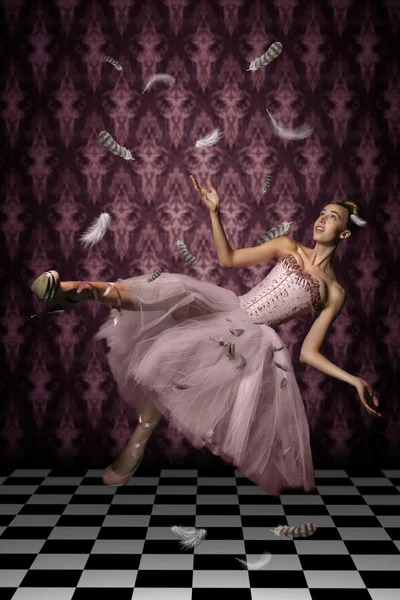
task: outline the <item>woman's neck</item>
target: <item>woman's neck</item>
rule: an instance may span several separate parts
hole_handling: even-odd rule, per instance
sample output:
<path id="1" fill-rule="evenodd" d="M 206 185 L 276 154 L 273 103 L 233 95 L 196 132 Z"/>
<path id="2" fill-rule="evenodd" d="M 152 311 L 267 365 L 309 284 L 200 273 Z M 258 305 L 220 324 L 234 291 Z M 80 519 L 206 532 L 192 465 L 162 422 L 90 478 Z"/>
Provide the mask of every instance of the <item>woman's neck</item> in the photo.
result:
<path id="1" fill-rule="evenodd" d="M 317 243 L 310 253 L 309 258 L 311 262 L 312 266 L 317 267 L 324 271 L 328 268 L 331 269 L 332 267 L 334 257 L 337 246 L 328 246 L 322 245 Z"/>

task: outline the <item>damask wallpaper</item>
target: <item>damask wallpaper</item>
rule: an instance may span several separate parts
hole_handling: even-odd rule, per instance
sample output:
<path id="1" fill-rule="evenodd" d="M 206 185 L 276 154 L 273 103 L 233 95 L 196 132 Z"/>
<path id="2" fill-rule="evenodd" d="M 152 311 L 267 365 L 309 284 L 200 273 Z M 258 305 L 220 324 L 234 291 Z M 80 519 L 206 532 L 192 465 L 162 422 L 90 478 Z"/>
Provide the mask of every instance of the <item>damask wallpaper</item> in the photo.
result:
<path id="1" fill-rule="evenodd" d="M 400 24 L 399 1 L 329 0 L 323 3 L 304 0 L 134 1 L 3 0 L 0 17 L 5 34 L 1 50 L 1 166 L 1 363 L 0 449 L 3 466 L 85 465 L 101 469 L 122 449 L 136 422 L 133 412 L 120 398 L 105 357 L 106 346 L 92 338 L 109 311 L 103 304 L 81 303 L 72 313 L 29 319 L 43 307 L 30 291 L 31 282 L 46 269 L 55 268 L 64 280 L 112 281 L 161 269 L 167 272 L 183 273 L 243 294 L 263 279 L 273 265 L 266 263 L 238 270 L 220 267 L 214 245 L 209 214 L 189 182 L 191 172 L 204 184 L 209 177 L 220 195 L 223 227 L 233 248 L 254 246 L 262 232 L 285 221 L 292 222 L 289 236 L 312 249 L 313 223 L 322 207 L 332 199 L 354 198 L 363 204 L 368 226 L 338 247 L 334 270 L 348 297 L 344 311 L 334 323 L 322 350 L 324 355 L 340 367 L 367 380 L 379 394 L 384 415 L 378 420 L 368 414 L 352 387 L 299 362 L 299 350 L 313 319 L 298 319 L 280 327 L 278 331 L 290 351 L 309 420 L 315 466 L 353 464 L 397 465 L 400 452 L 399 383 L 399 245 L 400 226 L 398 154 L 399 120 L 399 71 L 395 46 Z M 221 465 L 219 458 L 194 449 L 164 421 L 149 443 L 144 464 L 149 467 L 163 465 Z M 78 237 L 103 209 L 112 214 L 112 227 L 100 243 L 87 250 Z M 283 140 L 272 133 L 266 108 L 282 126 L 292 128 L 307 122 L 313 129 L 312 135 L 302 140 Z M 98 141 L 101 130 L 109 131 L 118 142 L 130 149 L 136 160 L 127 162 L 106 151 Z M 282 54 L 265 68 L 248 72 L 249 64 L 277 40 L 282 43 Z M 224 132 L 221 142 L 205 150 L 197 150 L 195 140 L 218 126 Z M 161 71 L 176 78 L 174 85 L 158 83 L 142 93 L 148 77 Z M 195 266 L 184 262 L 176 248 L 176 238 L 184 239 L 197 259 Z M 102 60 L 112 54 L 123 66 L 122 72 Z M 261 194 L 265 173 L 274 174 L 269 190 Z"/>

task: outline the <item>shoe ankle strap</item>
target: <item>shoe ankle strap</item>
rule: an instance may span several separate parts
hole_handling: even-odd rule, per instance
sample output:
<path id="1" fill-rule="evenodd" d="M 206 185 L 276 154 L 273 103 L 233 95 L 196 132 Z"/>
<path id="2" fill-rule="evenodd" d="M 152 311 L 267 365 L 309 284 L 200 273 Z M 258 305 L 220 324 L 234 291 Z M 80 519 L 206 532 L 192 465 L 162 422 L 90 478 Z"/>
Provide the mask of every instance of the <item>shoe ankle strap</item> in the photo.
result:
<path id="1" fill-rule="evenodd" d="M 153 426 L 154 425 L 158 424 L 159 421 L 158 420 L 150 422 L 143 422 L 142 419 L 141 415 L 139 415 L 139 424 L 144 428 L 148 428 Z"/>
<path id="2" fill-rule="evenodd" d="M 83 282 L 80 282 L 78 287 L 76 291 L 77 294 L 80 294 L 82 290 L 83 290 L 85 286 L 89 286 L 93 291 L 94 299 L 97 300 L 99 299 L 99 295 L 98 291 L 94 285 L 90 282 L 86 281 L 81 281 Z"/>
<path id="3" fill-rule="evenodd" d="M 106 289 L 102 295 L 102 297 L 106 297 L 112 289 L 115 289 L 117 293 L 117 303 L 115 307 L 118 311 L 119 312 L 121 312 L 122 299 L 120 291 L 117 286 L 113 283 L 109 281 Z"/>

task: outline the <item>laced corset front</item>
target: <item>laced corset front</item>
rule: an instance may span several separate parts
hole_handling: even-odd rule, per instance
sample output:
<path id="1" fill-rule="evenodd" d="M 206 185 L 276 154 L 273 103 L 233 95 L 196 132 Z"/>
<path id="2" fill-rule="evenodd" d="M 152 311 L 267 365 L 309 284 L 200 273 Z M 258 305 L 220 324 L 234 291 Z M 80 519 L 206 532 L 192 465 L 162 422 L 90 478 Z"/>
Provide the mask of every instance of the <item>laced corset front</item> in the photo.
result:
<path id="1" fill-rule="evenodd" d="M 296 258 L 290 254 L 283 254 L 278 260 L 275 266 L 265 278 L 247 293 L 238 297 L 241 306 L 255 323 L 261 323 L 273 327 L 286 322 L 294 318 L 318 311 L 322 309 L 322 304 L 318 280 L 298 264 Z"/>

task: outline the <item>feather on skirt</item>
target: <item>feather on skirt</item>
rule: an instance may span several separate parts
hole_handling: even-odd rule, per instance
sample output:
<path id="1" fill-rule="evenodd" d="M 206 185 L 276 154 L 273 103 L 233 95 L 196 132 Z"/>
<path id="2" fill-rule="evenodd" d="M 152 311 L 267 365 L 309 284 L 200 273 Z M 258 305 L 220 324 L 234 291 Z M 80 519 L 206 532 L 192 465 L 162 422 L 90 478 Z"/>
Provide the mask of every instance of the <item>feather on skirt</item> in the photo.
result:
<path id="1" fill-rule="evenodd" d="M 269 495 L 279 495 L 284 489 L 297 488 L 309 491 L 315 487 L 307 417 L 288 351 L 276 331 L 267 325 L 254 323 L 240 304 L 235 292 L 182 274 L 164 273 L 148 284 L 148 274 L 121 280 L 132 296 L 136 311 L 123 310 L 116 328 L 111 315 L 96 334 L 95 339 L 105 339 L 108 347 L 107 359 L 121 395 L 139 415 L 146 401 L 150 401 L 161 413 L 196 448 L 206 448 L 236 468 Z M 196 308 L 200 316 L 185 318 L 192 307 Z"/>

